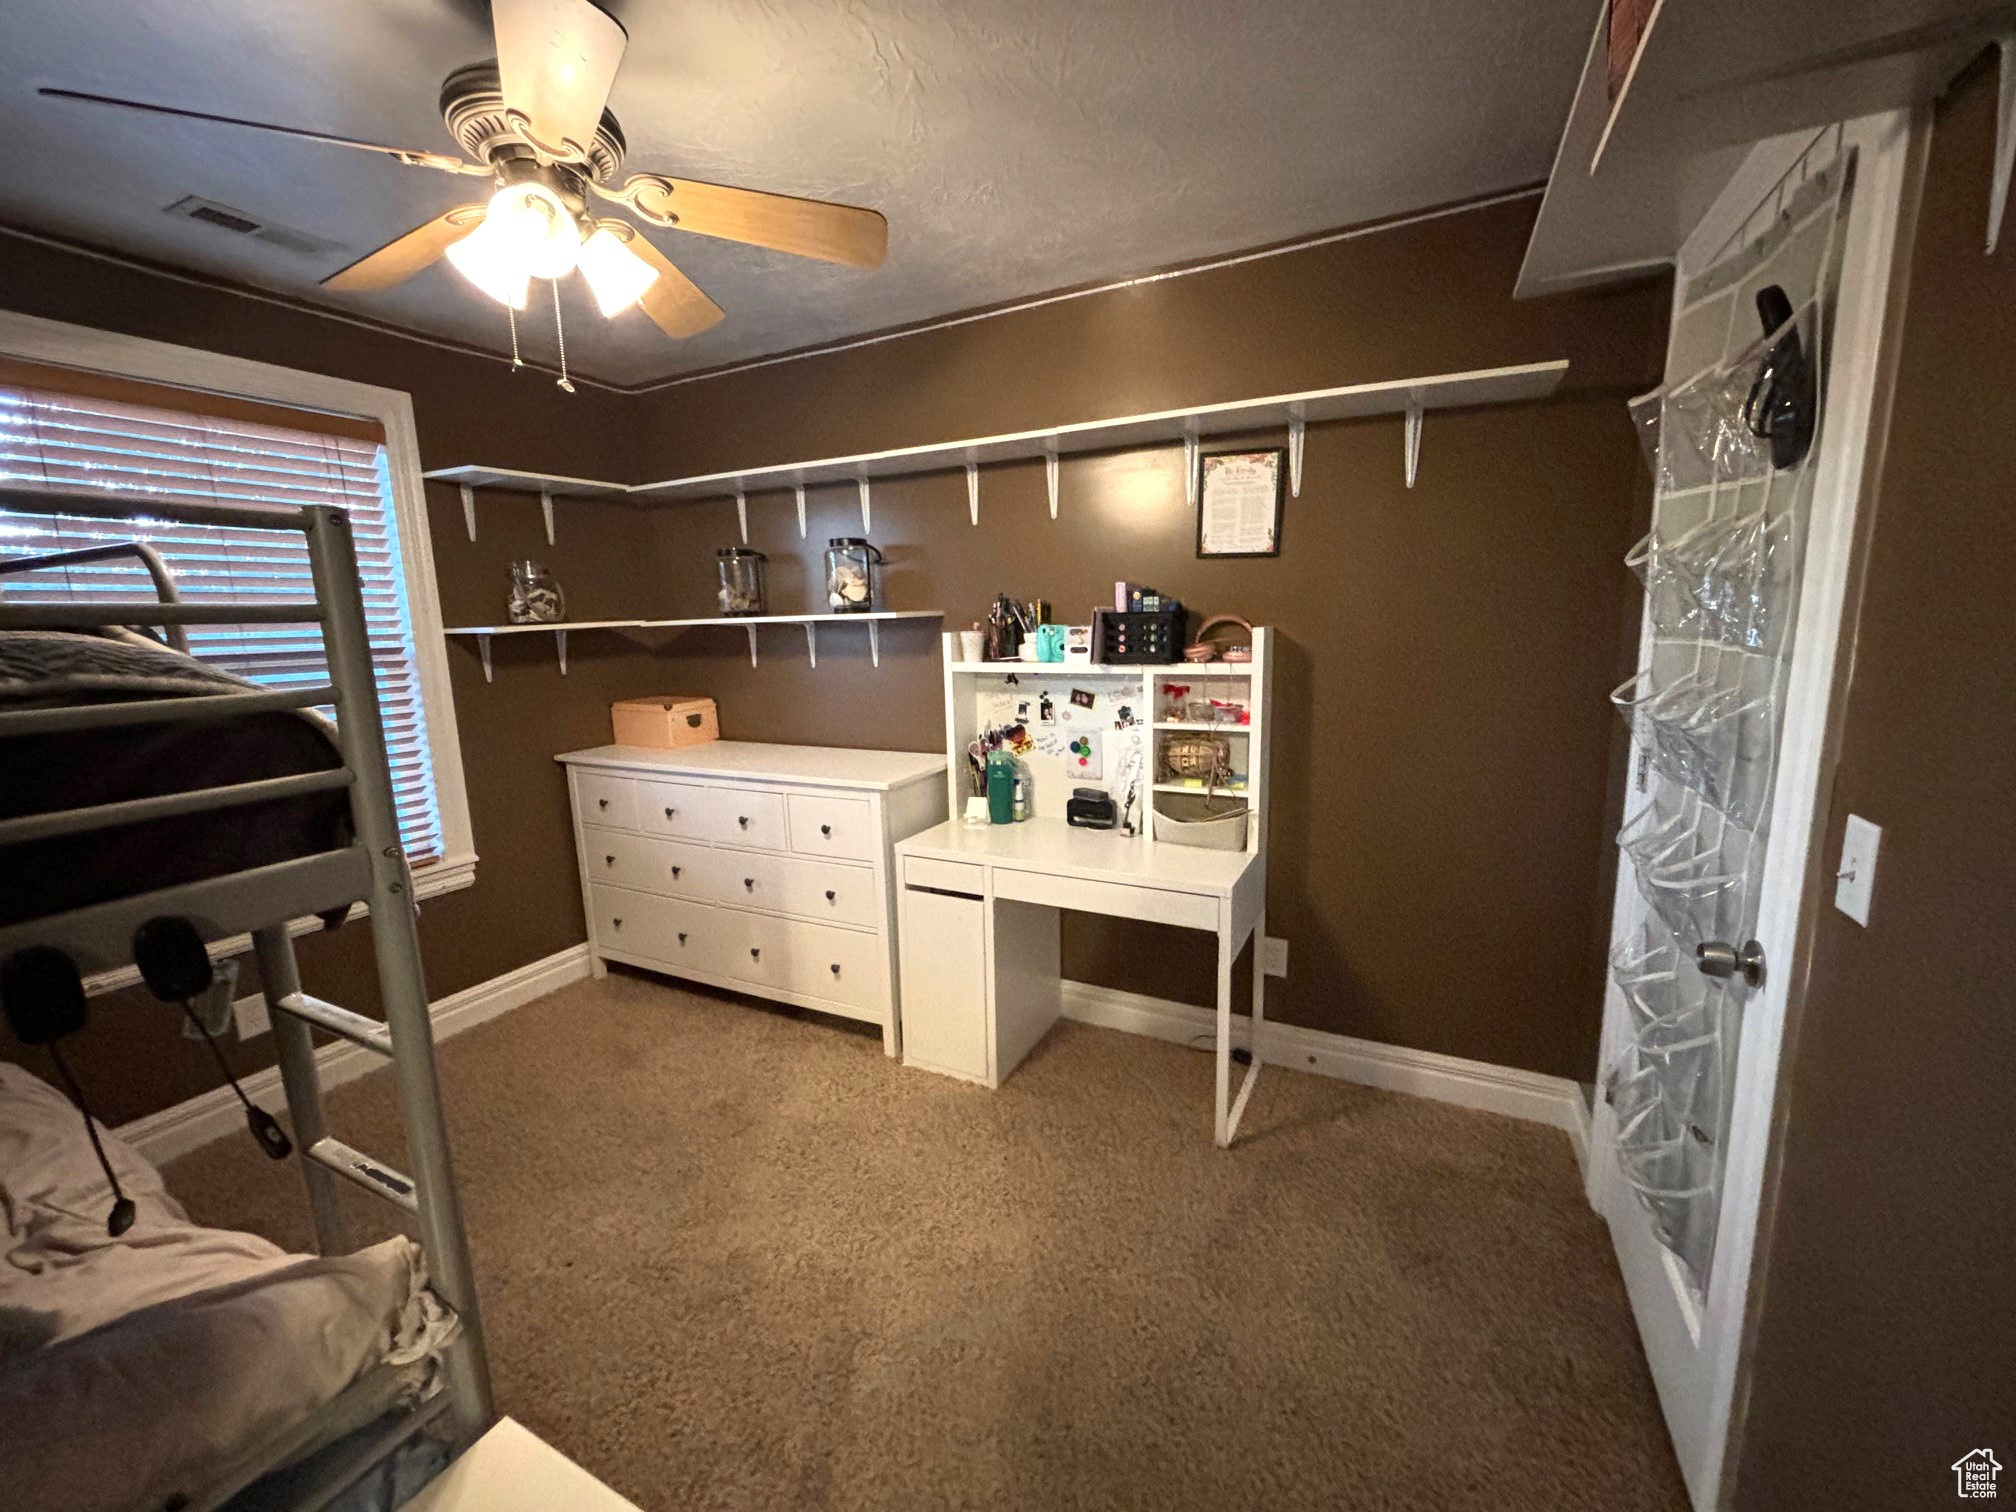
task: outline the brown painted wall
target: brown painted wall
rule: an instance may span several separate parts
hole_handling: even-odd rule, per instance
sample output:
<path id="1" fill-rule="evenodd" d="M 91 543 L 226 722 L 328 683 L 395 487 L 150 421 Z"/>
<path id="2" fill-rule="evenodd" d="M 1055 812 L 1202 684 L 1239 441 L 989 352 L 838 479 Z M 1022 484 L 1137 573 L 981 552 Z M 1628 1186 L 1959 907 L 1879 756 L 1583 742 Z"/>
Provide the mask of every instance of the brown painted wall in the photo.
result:
<path id="1" fill-rule="evenodd" d="M 1234 612 L 1281 629 L 1269 931 L 1291 940 L 1291 976 L 1270 993 L 1270 1011 L 1306 1025 L 1580 1079 L 1594 1061 L 1608 905 L 1615 729 L 1604 695 L 1629 669 L 1637 601 L 1619 559 L 1640 529 L 1649 489 L 1620 400 L 1658 382 L 1667 302 L 1663 284 L 1518 305 L 1509 296 L 1536 202 L 1524 199 L 1291 254 L 645 394 L 644 475 L 657 476 L 888 447 L 1334 384 L 1568 357 L 1573 365 L 1561 397 L 1544 403 L 1428 417 L 1418 487 L 1403 487 L 1399 417 L 1311 427 L 1302 496 L 1288 503 L 1279 560 L 1199 563 L 1175 447 L 1064 462 L 1059 520 L 1048 520 L 1040 463 L 987 469 L 976 530 L 958 472 L 876 485 L 873 536 L 888 554 L 890 606 L 945 609 L 947 629 L 969 624 L 998 590 L 1043 597 L 1077 620 L 1122 577 L 1150 583 L 1204 612 Z M 881 669 L 868 672 L 865 636 L 828 633 L 815 672 L 787 632 L 770 632 L 763 665 L 751 670 L 738 632 L 692 632 L 675 645 L 664 689 L 719 698 L 725 731 L 738 738 L 937 749 L 944 735 L 934 632 L 909 626 L 886 636 Z M 1067 931 L 1067 969 L 1078 978 L 1198 1003 L 1213 991 L 1209 942 L 1184 932 L 1076 918 Z M 813 491 L 809 539 L 799 541 L 789 493 L 751 498 L 751 542 L 769 554 L 774 608 L 812 604 L 826 537 L 859 532 L 852 485 Z M 673 507 L 668 609 L 708 612 L 714 548 L 736 541 L 732 502 Z"/>
<path id="2" fill-rule="evenodd" d="M 1937 112 L 1913 257 L 1888 443 L 1865 554 L 1865 583 L 1816 886 L 1825 888 L 1851 811 L 1884 827 L 1875 894 L 1866 930 L 1824 903 L 1817 912 L 1804 1005 L 1790 1033 L 1779 1093 L 1775 1188 L 1753 1300 L 1753 1356 L 1733 1504 L 1743 1509 L 1882 1509 L 1949 1505 L 1955 1489 L 1949 1464 L 1978 1446 L 2016 1464 L 2016 1310 L 2010 1306 L 2011 1255 L 2016 1255 L 2016 1125 L 2009 1113 L 2016 1072 L 2016 672 L 2008 565 L 2016 556 L 2010 480 L 2016 473 L 2016 241 L 2009 227 L 1994 259 L 1981 252 L 1994 129 L 1996 79 L 1991 54 L 1954 87 Z"/>
<path id="3" fill-rule="evenodd" d="M 625 397 L 584 388 L 569 400 L 537 374 L 512 375 L 500 364 L 220 290 L 203 288 L 0 235 L 0 304 L 17 311 L 401 389 L 412 393 L 423 466 L 475 460 L 579 474 L 623 470 L 633 434 Z M 584 936 L 561 773 L 549 758 L 557 750 L 607 739 L 607 702 L 648 690 L 660 680 L 650 653 L 618 638 L 584 637 L 572 648 L 570 677 L 554 674 L 550 646 L 499 643 L 496 684 L 485 686 L 474 651 L 458 643 L 449 652 L 479 863 L 475 886 L 423 904 L 422 935 L 430 992 L 440 997 L 582 941 Z M 468 542 L 455 489 L 429 484 L 430 524 L 446 624 L 501 620 L 508 560 L 530 554 L 552 565 L 569 591 L 572 611 L 590 618 L 626 609 L 634 578 L 651 575 L 655 535 L 650 520 L 616 504 L 568 504 L 553 548 L 546 547 L 536 499 L 485 496 L 476 543 Z M 117 1122 L 162 1108 L 216 1084 L 203 1047 L 180 1039 L 178 1017 L 137 989 L 102 999 L 72 1058 L 104 1119 Z M 299 942 L 304 981 L 317 994 L 374 1012 L 378 996 L 366 925 Z M 240 1071 L 271 1063 L 270 1038 L 242 1046 L 227 1044 Z M 0 1029 L 0 1050 L 49 1075 L 43 1053 L 15 1046 Z"/>

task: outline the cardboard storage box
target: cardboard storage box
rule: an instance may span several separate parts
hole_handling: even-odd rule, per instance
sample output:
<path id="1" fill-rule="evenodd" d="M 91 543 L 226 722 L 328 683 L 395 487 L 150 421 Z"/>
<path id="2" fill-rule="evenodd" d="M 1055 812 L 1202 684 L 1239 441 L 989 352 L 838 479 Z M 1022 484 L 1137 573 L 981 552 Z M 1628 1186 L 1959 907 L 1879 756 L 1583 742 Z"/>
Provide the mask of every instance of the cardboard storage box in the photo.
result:
<path id="1" fill-rule="evenodd" d="M 715 701 L 710 698 L 667 695 L 616 702 L 611 706 L 614 744 L 671 749 L 720 739 Z"/>

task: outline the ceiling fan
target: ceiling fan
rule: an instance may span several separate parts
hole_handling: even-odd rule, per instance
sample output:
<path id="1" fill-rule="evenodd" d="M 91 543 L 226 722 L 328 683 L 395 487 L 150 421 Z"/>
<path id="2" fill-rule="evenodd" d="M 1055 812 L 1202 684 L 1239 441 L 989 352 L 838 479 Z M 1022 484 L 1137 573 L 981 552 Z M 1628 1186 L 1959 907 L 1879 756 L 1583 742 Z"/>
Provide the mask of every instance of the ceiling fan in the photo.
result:
<path id="1" fill-rule="evenodd" d="M 527 308 L 531 279 L 552 280 L 557 319 L 559 280 L 579 270 L 605 318 L 637 305 L 672 338 L 690 337 L 723 319 L 723 311 L 629 222 L 592 213 L 593 200 L 622 205 L 643 222 L 857 267 L 876 267 L 886 255 L 887 220 L 869 209 L 643 173 L 619 180 L 627 148 L 620 126 L 605 105 L 628 40 L 622 25 L 587 0 L 491 0 L 497 60 L 460 68 L 443 83 L 440 108 L 450 134 L 473 161 L 443 153 L 386 146 L 304 129 L 65 89 L 43 88 L 45 96 L 255 129 L 330 145 L 380 153 L 404 164 L 492 180 L 488 202 L 457 205 L 323 280 L 324 287 L 345 292 L 373 291 L 398 284 L 445 257 L 466 279 L 514 313 Z"/>

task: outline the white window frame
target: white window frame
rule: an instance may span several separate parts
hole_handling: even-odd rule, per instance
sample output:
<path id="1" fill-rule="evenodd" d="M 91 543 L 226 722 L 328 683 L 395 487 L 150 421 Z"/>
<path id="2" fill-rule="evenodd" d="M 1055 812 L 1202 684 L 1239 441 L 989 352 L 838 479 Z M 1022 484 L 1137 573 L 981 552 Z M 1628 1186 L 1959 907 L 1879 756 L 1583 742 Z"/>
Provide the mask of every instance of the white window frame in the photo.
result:
<path id="1" fill-rule="evenodd" d="M 442 835 L 442 857 L 414 873 L 415 894 L 422 899 L 473 885 L 477 859 L 448 667 L 411 397 L 406 392 L 102 330 L 0 310 L 0 355 L 160 384 L 376 422 L 382 426 Z"/>

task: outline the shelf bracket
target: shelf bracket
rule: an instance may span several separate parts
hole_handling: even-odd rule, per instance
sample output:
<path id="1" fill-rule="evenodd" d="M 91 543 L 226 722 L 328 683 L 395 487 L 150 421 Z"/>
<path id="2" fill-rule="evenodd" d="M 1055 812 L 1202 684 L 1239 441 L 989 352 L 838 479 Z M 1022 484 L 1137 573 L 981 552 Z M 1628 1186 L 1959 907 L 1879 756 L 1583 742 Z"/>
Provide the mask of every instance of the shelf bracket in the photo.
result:
<path id="1" fill-rule="evenodd" d="M 871 520 L 870 482 L 865 475 L 857 478 L 857 484 L 862 522 L 864 536 L 872 531 Z"/>
<path id="2" fill-rule="evenodd" d="M 807 517 L 805 487 L 803 483 L 794 484 L 797 522 L 801 540 L 805 538 L 807 533 Z"/>
<path id="3" fill-rule="evenodd" d="M 473 487 L 466 483 L 458 485 L 468 539 L 473 543 L 477 537 L 476 514 Z"/>
<path id="4" fill-rule="evenodd" d="M 494 681 L 491 640 L 489 634 L 476 637 L 486 684 Z"/>
<path id="5" fill-rule="evenodd" d="M 1406 404 L 1404 426 L 1404 467 L 1406 488 L 1415 488 L 1420 450 L 1423 412 L 1423 407 L 1418 399 L 1410 398 Z"/>
<path id="6" fill-rule="evenodd" d="M 754 623 L 745 625 L 748 639 L 750 658 L 752 668 L 758 666 L 757 628 Z"/>
<path id="7" fill-rule="evenodd" d="M 1290 497 L 1299 498 L 1302 482 L 1306 420 L 1299 416 L 1292 416 L 1288 426 L 1288 440 Z"/>
<path id="8" fill-rule="evenodd" d="M 804 625 L 807 641 L 809 662 L 811 667 L 816 669 L 817 665 L 816 630 L 816 624 L 808 620 Z"/>
<path id="9" fill-rule="evenodd" d="M 735 493 L 735 499 L 741 543 L 746 546 L 748 542 L 748 525 L 746 493 L 739 487 Z"/>
<path id="10" fill-rule="evenodd" d="M 868 623 L 869 640 L 872 665 L 879 668 L 879 623 L 871 619 Z"/>
<path id="11" fill-rule="evenodd" d="M 555 527 L 553 497 L 550 490 L 542 490 L 540 495 L 546 540 L 549 546 L 555 544 Z"/>
<path id="12" fill-rule="evenodd" d="M 1059 457 L 1054 445 L 1045 452 L 1045 467 L 1049 514 L 1052 520 L 1057 519 L 1059 503 Z"/>
<path id="13" fill-rule="evenodd" d="M 566 676 L 568 669 L 568 631 L 564 629 L 555 630 L 556 647 L 559 671 L 562 676 Z"/>
<path id="14" fill-rule="evenodd" d="M 1990 213 L 1986 252 L 1991 256 L 1996 250 L 2007 205 L 2012 172 L 2016 165 L 2016 31 L 1997 38 L 2000 55 L 1998 112 L 1991 186 Z"/>
<path id="15" fill-rule="evenodd" d="M 977 528 L 979 520 L 979 471 L 976 463 L 968 462 L 964 465 L 968 497 L 970 523 Z"/>
<path id="16" fill-rule="evenodd" d="M 1199 444 L 1196 421 L 1186 421 L 1183 443 L 1184 484 L 1186 503 L 1190 508 L 1195 508 L 1197 501 L 1199 457 Z"/>

